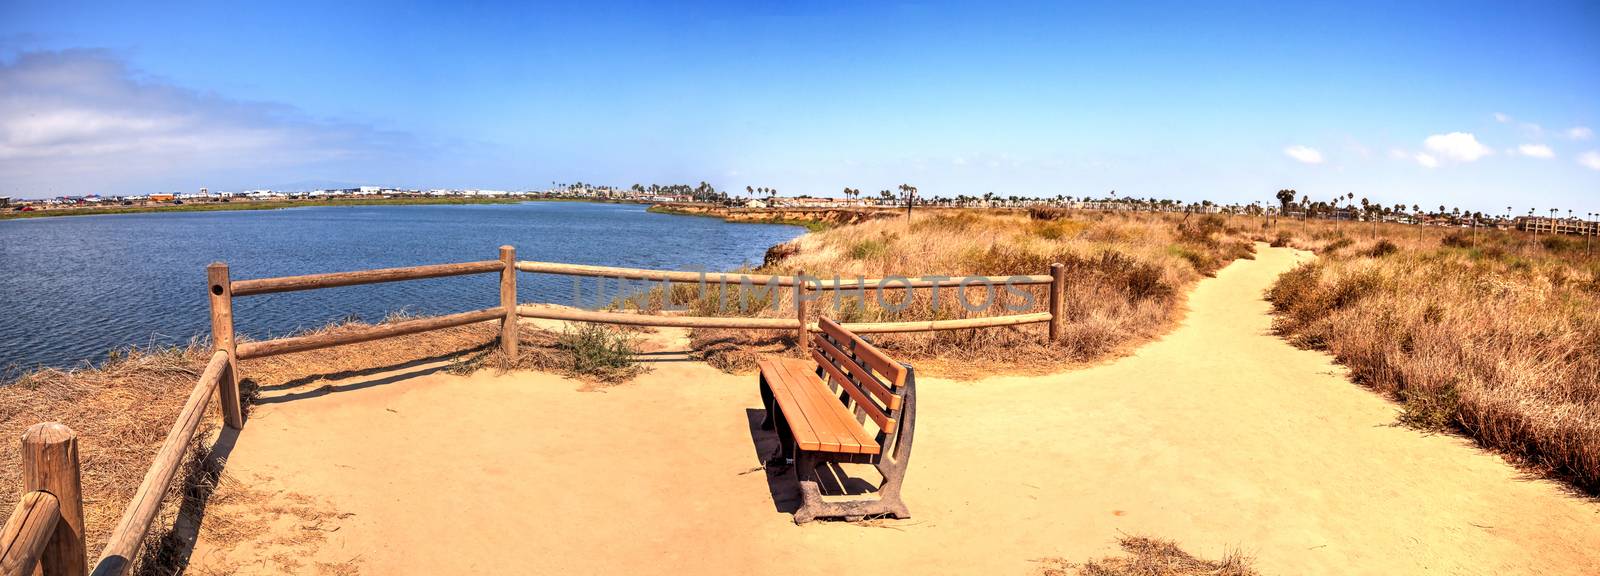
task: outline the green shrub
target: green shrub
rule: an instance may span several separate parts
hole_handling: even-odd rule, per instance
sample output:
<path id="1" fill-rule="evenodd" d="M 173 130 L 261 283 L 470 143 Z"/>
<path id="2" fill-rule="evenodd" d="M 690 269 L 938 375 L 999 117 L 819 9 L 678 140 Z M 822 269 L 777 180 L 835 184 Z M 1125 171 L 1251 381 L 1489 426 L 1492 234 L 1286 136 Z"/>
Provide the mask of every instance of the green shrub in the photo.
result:
<path id="1" fill-rule="evenodd" d="M 1270 243 L 1270 247 L 1288 247 L 1294 238 L 1293 234 L 1286 230 L 1279 230 L 1275 238 Z"/>
<path id="2" fill-rule="evenodd" d="M 1459 394 L 1454 383 L 1444 383 L 1435 387 L 1421 386 L 1409 386 L 1401 389 L 1399 395 L 1403 405 L 1403 411 L 1399 418 L 1404 423 L 1420 428 L 1431 430 L 1446 430 L 1455 420 L 1460 411 Z"/>
<path id="3" fill-rule="evenodd" d="M 634 359 L 639 352 L 632 336 L 620 330 L 594 323 L 577 323 L 563 331 L 556 343 L 557 347 L 567 355 L 568 369 L 572 374 L 594 378 L 606 382 L 619 382 L 627 380 L 641 372 L 642 368 Z"/>
<path id="4" fill-rule="evenodd" d="M 1582 245 L 1576 241 L 1567 237 L 1550 235 L 1541 238 L 1540 243 L 1547 251 L 1554 253 L 1561 253 L 1576 249 L 1582 250 Z"/>
<path id="5" fill-rule="evenodd" d="M 881 237 L 862 240 L 851 245 L 847 251 L 848 257 L 855 260 L 866 260 L 880 258 L 889 254 L 895 237 L 889 234 L 885 234 Z"/>
<path id="6" fill-rule="evenodd" d="M 1365 252 L 1366 256 L 1377 258 L 1389 255 L 1399 251 L 1399 247 L 1388 239 L 1381 239 L 1373 246 Z"/>
<path id="7" fill-rule="evenodd" d="M 1452 232 L 1441 238 L 1441 245 L 1449 247 L 1467 248 L 1472 247 L 1473 242 L 1470 236 L 1457 232 Z"/>

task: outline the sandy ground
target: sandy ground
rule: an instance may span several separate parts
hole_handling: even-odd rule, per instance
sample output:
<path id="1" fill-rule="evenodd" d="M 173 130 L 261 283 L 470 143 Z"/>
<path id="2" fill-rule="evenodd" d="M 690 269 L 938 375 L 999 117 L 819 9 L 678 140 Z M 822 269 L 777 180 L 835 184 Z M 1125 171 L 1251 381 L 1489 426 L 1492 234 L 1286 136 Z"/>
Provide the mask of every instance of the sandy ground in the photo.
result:
<path id="1" fill-rule="evenodd" d="M 1462 439 L 1397 427 L 1395 405 L 1355 385 L 1324 354 L 1294 349 L 1271 335 L 1262 289 L 1306 254 L 1263 247 L 1257 260 L 1238 262 L 1197 286 L 1182 327 L 1131 356 L 1099 367 L 1044 377 L 998 377 L 972 383 L 920 378 L 918 435 L 904 492 L 912 520 L 792 525 L 793 475 L 770 477 L 757 466 L 774 441 L 755 429 L 760 407 L 754 376 L 733 376 L 668 354 L 653 357 L 653 372 L 629 384 L 597 390 L 544 373 L 451 377 L 430 364 L 327 382 L 299 390 L 268 391 L 227 460 L 233 487 L 258 495 L 209 507 L 202 535 L 191 556 L 191 573 L 278 572 L 442 573 L 510 570 L 520 573 L 823 573 L 873 566 L 914 574 L 1030 574 L 1044 556 L 1083 560 L 1113 554 L 1119 533 L 1173 538 L 1191 553 L 1211 559 L 1240 548 L 1267 574 L 1600 574 L 1600 504 L 1567 494 L 1552 482 L 1532 479 Z"/>

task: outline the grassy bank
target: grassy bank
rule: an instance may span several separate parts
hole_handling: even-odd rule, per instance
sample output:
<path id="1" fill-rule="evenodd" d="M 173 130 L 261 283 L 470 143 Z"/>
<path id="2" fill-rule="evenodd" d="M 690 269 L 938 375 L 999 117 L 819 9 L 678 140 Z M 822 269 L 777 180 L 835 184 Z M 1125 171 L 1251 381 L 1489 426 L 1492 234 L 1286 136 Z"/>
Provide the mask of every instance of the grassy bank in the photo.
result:
<path id="1" fill-rule="evenodd" d="M 719 213 L 715 211 L 695 211 L 679 209 L 668 205 L 657 204 L 649 207 L 647 211 L 653 213 L 717 218 L 726 222 L 801 226 L 812 232 L 816 232 L 832 228 L 836 224 L 815 218 L 800 218 L 777 216 L 743 219 L 731 219 L 724 213 Z"/>
<path id="2" fill-rule="evenodd" d="M 1045 343 L 1045 325 L 919 333 L 877 335 L 875 341 L 903 357 L 921 359 L 948 374 L 977 376 L 994 369 L 1046 371 L 1063 365 L 1101 360 L 1166 331 L 1179 316 L 1185 289 L 1235 259 L 1250 256 L 1252 249 L 1242 219 L 1237 228 L 1220 216 L 1043 211 L 1027 214 L 940 209 L 917 215 L 909 224 L 904 218 L 880 219 L 809 234 L 769 252 L 768 263 L 751 273 L 792 274 L 799 271 L 826 279 L 899 276 L 1037 275 L 1048 273 L 1051 262 L 1067 266 L 1066 335 L 1059 343 Z M 838 293 L 815 304 L 822 314 L 846 322 L 864 322 L 950 319 L 1045 311 L 1045 287 L 996 288 L 992 296 L 982 285 L 973 285 L 966 301 L 979 305 L 989 300 L 989 308 L 972 312 L 960 304 L 958 288 L 942 289 L 937 297 L 928 289 L 914 290 L 907 301 L 900 291 L 887 291 L 882 301 L 874 294 Z M 789 316 L 793 310 L 787 293 L 772 297 L 736 286 L 712 287 L 703 293 L 693 286 L 676 286 L 671 302 L 701 316 Z M 696 329 L 693 343 L 710 362 L 730 371 L 750 370 L 756 353 L 786 350 L 794 345 L 789 334 Z M 645 310 L 661 310 L 664 297 L 659 290 L 631 304 Z"/>
<path id="3" fill-rule="evenodd" d="M 1356 380 L 1399 401 L 1403 407 L 1402 421 L 1420 428 L 1461 431 L 1483 445 L 1570 480 L 1590 493 L 1600 493 L 1600 258 L 1585 257 L 1584 238 L 1540 236 L 1509 232 L 1417 227 L 1313 223 L 1308 230 L 1295 222 L 1286 226 L 1289 243 L 1318 251 L 1319 259 L 1282 276 L 1268 295 L 1277 311 L 1276 329 L 1299 346 L 1328 351 L 1351 370 Z"/>
<path id="4" fill-rule="evenodd" d="M 475 198 L 461 198 L 441 197 L 437 198 L 413 198 L 270 201 L 244 201 L 204 203 L 188 203 L 180 205 L 121 206 L 40 210 L 24 212 L 10 211 L 0 212 L 0 220 L 49 217 L 164 212 L 192 212 L 266 210 L 292 208 L 326 206 L 418 205 L 507 204 L 521 202 L 525 199 Z"/>

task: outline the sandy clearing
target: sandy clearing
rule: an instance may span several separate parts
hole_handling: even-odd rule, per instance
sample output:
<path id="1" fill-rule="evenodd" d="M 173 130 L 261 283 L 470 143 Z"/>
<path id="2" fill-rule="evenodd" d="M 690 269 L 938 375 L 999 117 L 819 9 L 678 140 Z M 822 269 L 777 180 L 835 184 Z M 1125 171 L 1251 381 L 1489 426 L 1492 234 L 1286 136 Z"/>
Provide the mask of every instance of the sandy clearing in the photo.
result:
<path id="1" fill-rule="evenodd" d="M 306 561 L 293 569 L 316 574 L 319 562 L 352 562 L 372 574 L 508 570 L 531 573 L 822 573 L 874 564 L 919 574 L 1027 574 L 1042 556 L 1080 560 L 1113 553 L 1119 532 L 1173 538 L 1195 555 L 1214 557 L 1235 546 L 1257 556 L 1257 567 L 1270 574 L 1579 574 L 1600 572 L 1600 504 L 1567 495 L 1552 482 L 1530 479 L 1464 440 L 1394 426 L 1395 406 L 1355 385 L 1323 354 L 1294 349 L 1271 335 L 1262 289 L 1307 254 L 1263 247 L 1257 260 L 1237 262 L 1195 288 L 1182 326 L 1129 357 L 1095 368 L 1042 377 L 999 377 L 973 383 L 920 378 L 919 431 L 904 494 L 914 518 L 870 527 L 840 523 L 791 524 L 793 477 L 751 472 L 773 440 L 752 432 L 760 410 L 753 376 L 728 376 L 700 363 L 666 361 L 633 383 L 597 391 L 548 374 L 449 376 L 428 365 L 335 381 L 335 392 L 271 391 L 264 396 L 293 399 L 259 406 L 228 459 L 226 473 L 263 494 L 305 494 L 338 511 L 310 525 L 323 534 L 316 547 L 286 545 L 307 523 L 280 522 L 248 542 L 227 545 L 203 532 L 190 560 L 194 571 L 274 572 L 285 568 L 261 558 L 289 553 Z M 212 506 L 205 522 L 247 511 Z"/>

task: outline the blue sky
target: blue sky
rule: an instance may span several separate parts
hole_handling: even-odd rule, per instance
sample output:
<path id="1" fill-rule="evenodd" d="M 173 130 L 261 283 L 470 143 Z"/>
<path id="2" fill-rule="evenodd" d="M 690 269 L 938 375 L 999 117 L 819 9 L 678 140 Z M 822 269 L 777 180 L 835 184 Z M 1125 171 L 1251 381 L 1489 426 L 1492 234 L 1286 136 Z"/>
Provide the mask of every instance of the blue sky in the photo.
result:
<path id="1" fill-rule="evenodd" d="M 391 6 L 375 3 L 83 3 L 53 2 L 0 3 L 0 196 L 243 188 L 326 181 L 422 187 L 530 188 L 575 181 L 617 184 L 710 182 L 722 188 L 775 187 L 785 193 L 837 194 L 845 186 L 873 191 L 911 182 L 926 194 L 1123 195 L 1242 201 L 1267 200 L 1282 186 L 1321 198 L 1349 192 L 1387 204 L 1406 202 L 1503 212 L 1506 205 L 1600 211 L 1600 8 L 1596 3 L 1336 3 L 1309 5 L 1160 3 L 1131 5 L 878 3 L 532 5 L 485 3 Z"/>

